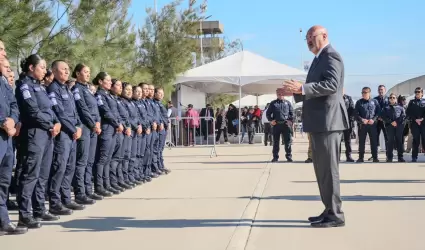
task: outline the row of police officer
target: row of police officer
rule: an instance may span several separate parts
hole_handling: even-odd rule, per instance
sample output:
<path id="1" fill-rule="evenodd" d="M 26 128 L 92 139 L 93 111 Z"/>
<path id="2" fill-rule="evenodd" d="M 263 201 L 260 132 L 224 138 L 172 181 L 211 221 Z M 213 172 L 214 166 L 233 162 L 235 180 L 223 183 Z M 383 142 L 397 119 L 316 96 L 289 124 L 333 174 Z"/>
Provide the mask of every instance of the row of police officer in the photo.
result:
<path id="1" fill-rule="evenodd" d="M 25 233 L 28 228 L 39 228 L 42 221 L 51 221 L 58 220 L 60 215 L 69 215 L 75 210 L 81 210 L 98 200 L 108 197 L 141 184 L 169 171 L 164 165 L 162 153 L 165 144 L 166 132 L 168 125 L 167 111 L 162 104 L 163 90 L 144 83 L 136 87 L 111 78 L 106 72 L 100 72 L 92 82 L 99 87 L 96 94 L 92 94 L 89 89 L 90 69 L 86 65 L 78 64 L 72 74 L 77 83 L 71 88 L 66 84 L 69 77 L 69 69 L 67 63 L 60 60 L 53 62 L 52 67 L 54 81 L 47 86 L 41 84 L 46 72 L 46 63 L 39 55 L 32 55 L 21 62 L 22 74 L 16 84 L 15 97 L 5 81 L 0 83 L 0 89 L 2 96 L 0 111 L 1 134 L 0 201 L 0 231 L 4 234 L 16 234 Z M 12 141 L 14 135 L 18 135 L 16 139 L 16 156 L 15 185 L 19 217 L 19 221 L 17 226 L 10 222 L 6 205 L 11 181 L 14 155 Z M 47 196 L 50 209 L 46 209 L 44 203 Z M 75 195 L 74 202 L 71 197 L 72 188 Z"/>

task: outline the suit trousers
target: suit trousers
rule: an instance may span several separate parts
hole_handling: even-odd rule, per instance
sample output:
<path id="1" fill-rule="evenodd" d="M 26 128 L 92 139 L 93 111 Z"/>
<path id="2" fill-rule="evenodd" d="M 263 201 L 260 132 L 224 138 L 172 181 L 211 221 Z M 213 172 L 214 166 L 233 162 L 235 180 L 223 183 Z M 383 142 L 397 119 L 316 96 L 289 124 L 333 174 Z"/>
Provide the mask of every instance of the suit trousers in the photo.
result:
<path id="1" fill-rule="evenodd" d="M 331 132 L 321 132 L 317 133 L 315 132 L 310 134 L 311 138 L 312 149 L 315 153 L 313 155 L 313 163 L 319 189 L 322 202 L 326 206 L 323 214 L 327 219 L 345 221 L 344 213 L 341 208 L 342 204 L 340 193 L 339 159 L 340 150 L 342 135 L 343 131 L 333 131 Z"/>

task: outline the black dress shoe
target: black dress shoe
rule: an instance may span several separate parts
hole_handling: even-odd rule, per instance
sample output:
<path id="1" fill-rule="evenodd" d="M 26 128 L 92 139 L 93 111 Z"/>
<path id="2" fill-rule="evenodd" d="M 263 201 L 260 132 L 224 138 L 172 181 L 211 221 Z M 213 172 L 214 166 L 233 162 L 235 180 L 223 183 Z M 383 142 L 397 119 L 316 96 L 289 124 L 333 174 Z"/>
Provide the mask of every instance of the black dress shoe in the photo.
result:
<path id="1" fill-rule="evenodd" d="M 0 234 L 7 235 L 13 235 L 24 234 L 28 232 L 28 228 L 26 227 L 19 227 L 13 224 L 14 223 L 10 223 L 5 226 L 1 228 L 0 229 Z"/>
<path id="2" fill-rule="evenodd" d="M 375 163 L 379 163 L 380 162 L 378 158 L 374 158 L 372 161 Z"/>
<path id="3" fill-rule="evenodd" d="M 18 227 L 24 227 L 30 229 L 36 229 L 41 228 L 41 226 L 40 221 L 39 221 L 32 217 L 28 217 L 30 218 L 20 218 L 18 223 Z"/>
<path id="4" fill-rule="evenodd" d="M 362 158 L 360 158 L 355 162 L 359 163 L 363 163 L 364 161 L 364 159 Z"/>
<path id="5" fill-rule="evenodd" d="M 314 161 L 310 158 L 307 158 L 305 161 L 305 163 L 311 163 Z"/>
<path id="6" fill-rule="evenodd" d="M 393 162 L 393 159 L 386 159 L 386 162 L 391 163 L 389 162 Z"/>
<path id="7" fill-rule="evenodd" d="M 112 197 L 113 194 L 110 192 L 106 190 L 99 190 L 95 192 L 97 195 L 104 197 Z"/>
<path id="8" fill-rule="evenodd" d="M 134 188 L 126 183 L 119 183 L 118 185 L 123 188 L 126 189 L 131 189 Z"/>
<path id="9" fill-rule="evenodd" d="M 167 168 L 164 168 L 165 173 L 167 174 L 171 173 L 171 170 Z"/>
<path id="10" fill-rule="evenodd" d="M 311 223 L 318 222 L 319 222 L 323 220 L 324 218 L 324 217 L 322 214 L 318 216 L 313 216 L 308 218 L 308 221 L 313 222 Z"/>
<path id="11" fill-rule="evenodd" d="M 355 162 L 353 161 L 355 160 L 350 157 L 348 157 L 346 161 L 347 162 Z"/>
<path id="12" fill-rule="evenodd" d="M 404 158 L 400 158 L 399 157 L 398 162 L 405 162 Z"/>
<path id="13" fill-rule="evenodd" d="M 84 197 L 76 197 L 75 200 L 76 203 L 82 205 L 91 205 L 95 204 L 96 201 L 86 196 L 82 196 Z"/>
<path id="14" fill-rule="evenodd" d="M 417 162 L 417 158 L 412 158 L 412 161 L 410 162 Z"/>
<path id="15" fill-rule="evenodd" d="M 54 215 L 71 215 L 73 212 L 73 210 L 67 208 L 61 205 L 62 206 L 55 207 L 51 207 L 49 210 L 50 213 Z"/>
<path id="16" fill-rule="evenodd" d="M 95 200 L 103 200 L 103 196 L 99 195 L 95 193 L 88 195 L 89 198 Z"/>
<path id="17" fill-rule="evenodd" d="M 77 204 L 76 202 L 72 201 L 70 203 L 64 204 L 62 205 L 65 207 L 72 210 L 84 210 L 85 208 L 85 206 L 83 205 Z"/>
<path id="18" fill-rule="evenodd" d="M 276 158 L 274 158 L 270 161 L 273 163 L 278 162 L 278 159 Z"/>
<path id="19" fill-rule="evenodd" d="M 343 227 L 345 226 L 345 222 L 344 221 L 336 220 L 331 220 L 327 218 L 324 218 L 323 220 L 319 222 L 315 222 L 311 223 L 311 226 L 317 228 L 322 228 L 339 227 Z"/>
<path id="20" fill-rule="evenodd" d="M 289 162 L 293 162 L 293 159 L 291 158 L 287 158 L 288 163 Z"/>
<path id="21" fill-rule="evenodd" d="M 17 202 L 15 201 L 8 200 L 6 203 L 8 211 L 15 211 L 19 210 L 19 207 Z"/>
<path id="22" fill-rule="evenodd" d="M 120 191 L 115 189 L 111 187 L 105 189 L 113 194 L 117 195 L 121 193 Z"/>
<path id="23" fill-rule="evenodd" d="M 157 178 L 160 176 L 158 174 L 154 173 L 153 173 L 149 176 L 152 178 Z"/>
<path id="24" fill-rule="evenodd" d="M 34 217 L 35 220 L 40 222 L 41 221 L 56 221 L 60 219 L 60 217 L 56 215 L 51 214 L 51 213 L 47 211 L 45 212 L 44 213 L 39 215 L 35 214 Z M 29 226 L 28 228 L 30 228 Z"/>
<path id="25" fill-rule="evenodd" d="M 112 185 L 111 187 L 116 190 L 121 191 L 119 192 L 123 192 L 127 189 L 121 187 L 117 185 Z"/>
<path id="26" fill-rule="evenodd" d="M 152 178 L 149 177 L 145 177 L 145 180 L 143 181 L 150 182 L 152 181 Z"/>

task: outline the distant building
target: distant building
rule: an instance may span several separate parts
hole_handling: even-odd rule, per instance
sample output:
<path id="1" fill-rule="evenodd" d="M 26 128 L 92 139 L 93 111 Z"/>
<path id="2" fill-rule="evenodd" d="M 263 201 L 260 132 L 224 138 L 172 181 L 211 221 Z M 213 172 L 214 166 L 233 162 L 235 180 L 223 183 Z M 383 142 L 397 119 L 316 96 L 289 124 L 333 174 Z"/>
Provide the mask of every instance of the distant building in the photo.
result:
<path id="1" fill-rule="evenodd" d="M 409 96 L 413 94 L 414 93 L 414 89 L 418 87 L 423 87 L 421 88 L 425 89 L 425 75 L 417 77 L 416 77 L 402 82 L 397 84 L 388 90 L 388 93 L 393 93 L 397 95 Z"/>

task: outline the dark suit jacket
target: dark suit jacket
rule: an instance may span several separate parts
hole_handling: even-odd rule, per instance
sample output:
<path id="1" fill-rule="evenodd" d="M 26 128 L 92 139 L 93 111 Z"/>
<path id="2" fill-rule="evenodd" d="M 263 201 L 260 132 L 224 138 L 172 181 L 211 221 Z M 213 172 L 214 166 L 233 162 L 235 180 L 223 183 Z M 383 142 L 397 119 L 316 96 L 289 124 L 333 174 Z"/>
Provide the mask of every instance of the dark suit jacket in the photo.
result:
<path id="1" fill-rule="evenodd" d="M 336 50 L 330 44 L 323 49 L 318 58 L 311 66 L 307 76 L 306 82 L 303 86 L 305 95 L 295 94 L 294 98 L 296 102 L 303 102 L 302 112 L 303 128 L 304 132 L 319 132 L 342 131 L 349 128 L 349 121 L 347 112 L 343 98 L 344 74 L 344 66 L 342 58 Z"/>

